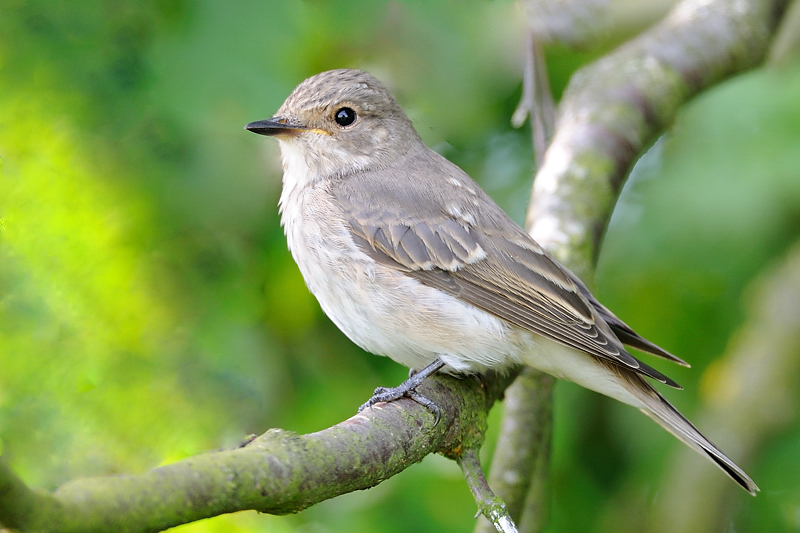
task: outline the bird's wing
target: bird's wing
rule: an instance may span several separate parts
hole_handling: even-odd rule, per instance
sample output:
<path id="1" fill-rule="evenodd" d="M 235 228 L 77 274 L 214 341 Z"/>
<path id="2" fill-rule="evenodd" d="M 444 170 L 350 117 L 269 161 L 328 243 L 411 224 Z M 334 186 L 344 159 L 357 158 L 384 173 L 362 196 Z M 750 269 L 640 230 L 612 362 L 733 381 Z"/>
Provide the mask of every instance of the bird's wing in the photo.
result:
<path id="1" fill-rule="evenodd" d="M 609 326 L 617 338 L 624 344 L 638 349 L 642 351 L 670 361 L 686 367 L 691 367 L 688 363 L 638 334 L 635 331 L 595 298 L 581 280 L 570 271 L 565 269 L 566 272 L 577 286 L 582 294 Z"/>
<path id="2" fill-rule="evenodd" d="M 630 355 L 608 325 L 583 294 L 580 283 L 576 284 L 571 273 L 546 253 L 520 228 L 509 219 L 465 174 L 461 186 L 444 183 L 434 191 L 414 181 L 402 191 L 393 186 L 391 178 L 378 183 L 365 177 L 352 177 L 337 181 L 331 191 L 340 204 L 354 240 L 366 254 L 379 262 L 522 328 L 600 358 L 611 361 L 676 388 L 681 388 L 674 381 Z M 470 186 L 473 193 L 460 204 L 453 203 L 465 195 L 446 188 Z"/>

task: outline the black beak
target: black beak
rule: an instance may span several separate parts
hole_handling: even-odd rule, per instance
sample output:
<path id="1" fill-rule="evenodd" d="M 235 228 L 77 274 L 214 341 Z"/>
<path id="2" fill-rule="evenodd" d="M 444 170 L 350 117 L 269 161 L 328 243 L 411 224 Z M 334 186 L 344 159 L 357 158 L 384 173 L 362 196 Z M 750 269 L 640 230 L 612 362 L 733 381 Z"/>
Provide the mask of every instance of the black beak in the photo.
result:
<path id="1" fill-rule="evenodd" d="M 285 134 L 291 134 L 295 133 L 299 130 L 309 129 L 301 125 L 290 123 L 287 119 L 279 117 L 272 117 L 274 118 L 249 123 L 245 127 L 245 129 L 254 133 L 267 136 L 275 136 Z"/>

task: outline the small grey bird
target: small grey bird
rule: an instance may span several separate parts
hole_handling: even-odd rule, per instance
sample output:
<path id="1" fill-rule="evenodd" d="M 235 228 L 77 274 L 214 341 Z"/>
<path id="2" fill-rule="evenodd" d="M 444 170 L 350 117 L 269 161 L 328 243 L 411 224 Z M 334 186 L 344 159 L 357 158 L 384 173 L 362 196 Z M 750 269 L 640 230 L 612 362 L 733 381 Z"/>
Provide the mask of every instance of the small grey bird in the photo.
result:
<path id="1" fill-rule="evenodd" d="M 367 351 L 389 357 L 417 372 L 399 387 L 379 390 L 362 408 L 408 395 L 437 413 L 435 405 L 414 390 L 423 379 L 439 370 L 459 375 L 498 371 L 522 364 L 575 383 L 638 408 L 691 447 L 705 455 L 752 495 L 759 489 L 749 476 L 705 437 L 645 379 L 649 378 L 679 389 L 677 383 L 629 354 L 624 344 L 686 366 L 683 361 L 638 335 L 592 296 L 582 281 L 543 250 L 524 230 L 514 223 L 464 171 L 427 147 L 387 88 L 367 72 L 343 69 L 324 72 L 305 80 L 292 92 L 273 118 L 246 125 L 248 131 L 278 138 L 284 171 L 280 208 L 288 244 L 308 287 L 332 321 L 354 342 Z"/>

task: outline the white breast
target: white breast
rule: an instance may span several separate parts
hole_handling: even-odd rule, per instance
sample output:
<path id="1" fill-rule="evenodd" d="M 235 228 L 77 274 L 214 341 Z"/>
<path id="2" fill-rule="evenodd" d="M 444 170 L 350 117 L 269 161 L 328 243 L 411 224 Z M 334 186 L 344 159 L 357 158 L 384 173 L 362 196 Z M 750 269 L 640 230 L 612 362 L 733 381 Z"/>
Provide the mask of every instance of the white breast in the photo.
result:
<path id="1" fill-rule="evenodd" d="M 335 200 L 320 180 L 311 179 L 313 175 L 301 153 L 289 142 L 281 142 L 285 174 L 280 202 L 282 219 L 289 247 L 310 291 L 314 294 L 326 314 L 351 340 L 369 352 L 387 356 L 406 366 L 419 370 L 440 357 L 446 364 L 445 370 L 456 373 L 482 372 L 488 369 L 501 370 L 509 365 L 522 363 L 560 378 L 574 381 L 586 387 L 639 407 L 639 402 L 615 380 L 614 375 L 593 360 L 592 356 L 521 329 L 442 292 L 424 285 L 399 271 L 377 263 L 357 247 Z"/>
<path id="2" fill-rule="evenodd" d="M 412 368 L 421 369 L 439 356 L 447 363 L 451 371 L 468 372 L 483 371 L 490 367 L 497 369 L 519 361 L 519 353 L 522 343 L 517 330 L 501 320 L 435 289 L 428 287 L 394 269 L 379 264 L 362 252 L 352 240 L 349 228 L 324 185 L 309 178 L 309 169 L 299 151 L 288 142 L 281 142 L 285 173 L 283 190 L 280 201 L 282 220 L 290 249 L 310 290 L 318 300 L 324 312 L 350 339 L 366 350 L 379 355 L 384 355 Z"/>

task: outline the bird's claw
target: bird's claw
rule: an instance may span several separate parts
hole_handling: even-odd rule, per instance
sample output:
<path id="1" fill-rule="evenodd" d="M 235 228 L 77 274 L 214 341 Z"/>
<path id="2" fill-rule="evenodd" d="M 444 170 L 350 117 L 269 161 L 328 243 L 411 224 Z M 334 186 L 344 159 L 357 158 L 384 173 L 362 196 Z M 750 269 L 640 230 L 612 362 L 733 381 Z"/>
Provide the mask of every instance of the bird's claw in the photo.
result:
<path id="1" fill-rule="evenodd" d="M 379 387 L 375 389 L 371 398 L 365 403 L 359 407 L 358 413 L 380 402 L 390 402 L 404 397 L 408 397 L 417 403 L 423 406 L 435 416 L 435 426 L 439 423 L 441 416 L 441 410 L 434 402 L 417 391 L 416 388 L 422 383 L 425 378 L 434 373 L 444 365 L 439 359 L 419 372 L 411 371 L 409 378 L 398 386 L 390 388 L 384 387 Z"/>
<path id="2" fill-rule="evenodd" d="M 406 397 L 423 406 L 435 416 L 434 426 L 438 424 L 441 418 L 441 409 L 431 400 L 415 390 L 415 388 L 405 387 L 405 382 L 397 387 L 390 388 L 382 387 L 376 388 L 371 398 L 359 407 L 358 412 L 361 412 L 366 409 L 371 407 L 377 403 L 394 401 L 401 398 Z"/>

